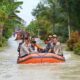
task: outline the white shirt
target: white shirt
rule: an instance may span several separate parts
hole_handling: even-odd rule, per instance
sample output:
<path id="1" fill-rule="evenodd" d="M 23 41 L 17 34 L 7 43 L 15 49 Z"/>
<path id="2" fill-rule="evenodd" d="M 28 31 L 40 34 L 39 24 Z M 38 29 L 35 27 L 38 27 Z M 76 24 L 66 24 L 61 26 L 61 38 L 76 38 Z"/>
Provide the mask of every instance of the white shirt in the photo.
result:
<path id="1" fill-rule="evenodd" d="M 30 44 L 26 45 L 25 41 L 21 46 L 20 51 L 20 56 L 24 56 L 25 54 L 29 54 L 30 52 Z"/>
<path id="2" fill-rule="evenodd" d="M 60 42 L 57 42 L 55 46 L 54 45 L 54 50 L 55 54 L 62 54 L 62 50 Z"/>

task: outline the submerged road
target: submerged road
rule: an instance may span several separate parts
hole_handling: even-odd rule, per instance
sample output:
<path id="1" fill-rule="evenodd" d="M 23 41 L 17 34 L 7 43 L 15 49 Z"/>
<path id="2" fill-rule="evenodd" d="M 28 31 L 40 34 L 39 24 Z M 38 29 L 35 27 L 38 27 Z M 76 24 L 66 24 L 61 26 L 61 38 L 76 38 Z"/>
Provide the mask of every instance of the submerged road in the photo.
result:
<path id="1" fill-rule="evenodd" d="M 8 42 L 9 42 L 10 47 L 4 51 L 2 52 L 0 52 L 0 80 L 80 80 L 80 56 L 75 55 L 70 52 L 68 52 L 64 51 L 64 55 L 66 59 L 66 62 L 65 63 L 49 64 L 48 63 L 44 64 L 33 64 L 21 65 L 16 63 L 17 58 L 18 54 L 16 50 L 17 48 L 17 43 L 14 39 L 14 37 L 11 37 Z"/>

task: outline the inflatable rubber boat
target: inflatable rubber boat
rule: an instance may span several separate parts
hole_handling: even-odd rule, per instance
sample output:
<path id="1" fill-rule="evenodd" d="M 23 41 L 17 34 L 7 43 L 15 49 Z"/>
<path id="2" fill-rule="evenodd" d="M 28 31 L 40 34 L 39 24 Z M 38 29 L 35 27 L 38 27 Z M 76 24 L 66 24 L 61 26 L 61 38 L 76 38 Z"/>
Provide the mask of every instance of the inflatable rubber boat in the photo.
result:
<path id="1" fill-rule="evenodd" d="M 65 58 L 62 56 L 57 55 L 52 53 L 33 53 L 31 54 L 30 54 L 26 56 L 22 57 L 18 57 L 17 63 L 19 64 L 23 64 L 36 63 L 58 63 L 65 62 Z"/>

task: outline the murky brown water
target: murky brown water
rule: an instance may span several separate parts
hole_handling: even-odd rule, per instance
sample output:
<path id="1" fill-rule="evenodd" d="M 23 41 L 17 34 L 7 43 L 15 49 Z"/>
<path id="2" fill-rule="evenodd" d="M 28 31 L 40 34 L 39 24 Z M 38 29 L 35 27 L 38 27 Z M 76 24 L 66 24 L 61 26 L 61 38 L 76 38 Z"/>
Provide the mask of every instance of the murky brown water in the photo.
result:
<path id="1" fill-rule="evenodd" d="M 14 42 L 10 42 L 11 45 L 15 45 L 14 46 L 8 49 L 3 52 L 0 52 L 0 80 L 80 80 L 80 56 L 74 55 L 75 54 L 71 54 L 68 52 L 64 52 L 64 55 L 66 59 L 66 62 L 65 63 L 53 64 L 34 64 L 20 65 L 16 63 L 17 57 L 18 56 L 17 53 L 16 49 L 15 44 Z"/>

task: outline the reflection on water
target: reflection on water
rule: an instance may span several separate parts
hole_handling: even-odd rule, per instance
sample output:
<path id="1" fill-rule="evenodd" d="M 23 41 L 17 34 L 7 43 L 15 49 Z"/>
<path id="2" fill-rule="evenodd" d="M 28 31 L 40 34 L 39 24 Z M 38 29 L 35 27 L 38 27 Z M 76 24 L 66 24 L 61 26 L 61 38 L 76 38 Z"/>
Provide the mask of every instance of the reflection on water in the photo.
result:
<path id="1" fill-rule="evenodd" d="M 10 37 L 9 42 L 11 47 L 3 52 L 0 52 L 0 80 L 80 80 L 80 75 L 79 77 L 80 71 L 80 57 L 76 55 L 72 54 L 68 53 L 70 52 L 65 52 L 64 50 L 64 56 L 66 57 L 66 61 L 65 63 L 53 64 L 47 64 L 49 63 L 45 64 L 34 64 L 20 65 L 16 63 L 17 57 L 18 55 L 16 49 L 17 44 L 12 37 L 11 39 Z"/>

